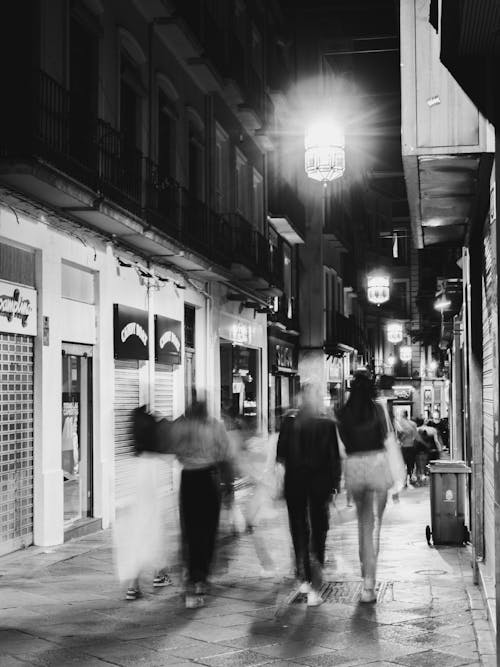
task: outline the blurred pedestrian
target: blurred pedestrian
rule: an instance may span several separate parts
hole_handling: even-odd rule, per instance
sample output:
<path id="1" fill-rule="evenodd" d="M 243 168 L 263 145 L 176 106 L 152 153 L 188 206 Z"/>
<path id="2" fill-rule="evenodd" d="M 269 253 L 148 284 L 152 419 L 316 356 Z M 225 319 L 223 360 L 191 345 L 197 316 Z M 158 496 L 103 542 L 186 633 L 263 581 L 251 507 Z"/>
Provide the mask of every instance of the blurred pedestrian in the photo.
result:
<path id="1" fill-rule="evenodd" d="M 396 423 L 396 430 L 401 447 L 404 461 L 405 462 L 407 475 L 405 483 L 405 487 L 412 487 L 411 483 L 413 478 L 416 458 L 416 451 L 415 442 L 417 438 L 417 427 L 415 422 L 409 419 L 409 415 L 408 411 L 404 410 L 400 418 Z"/>
<path id="2" fill-rule="evenodd" d="M 118 510 L 114 534 L 116 563 L 120 580 L 129 582 L 125 599 L 132 601 L 142 597 L 140 579 L 149 569 L 154 571 L 153 587 L 162 587 L 173 584 L 166 570 L 167 550 L 167 537 L 166 532 L 167 516 L 165 475 L 161 474 L 167 464 L 165 450 L 168 438 L 168 420 L 157 421 L 153 415 L 148 412 L 147 406 L 143 405 L 134 410 L 132 416 L 132 427 L 134 440 L 135 456 L 132 462 L 133 468 L 132 482 L 129 490 L 128 505 Z M 162 437 L 157 436 L 161 427 Z"/>
<path id="3" fill-rule="evenodd" d="M 233 456 L 226 430 L 223 424 L 208 415 L 206 402 L 198 400 L 193 403 L 183 416 L 173 423 L 169 451 L 176 455 L 183 467 L 181 475 L 180 492 L 180 515 L 187 574 L 185 604 L 188 609 L 203 606 L 211 565 L 213 559 L 220 512 L 222 495 L 231 496 L 234 476 L 233 471 Z"/>
<path id="4" fill-rule="evenodd" d="M 332 418 L 322 413 L 322 397 L 317 387 L 308 384 L 301 391 L 301 409 L 288 414 L 283 420 L 277 444 L 277 461 L 285 466 L 284 493 L 289 515 L 289 521 L 296 562 L 296 573 L 300 583 L 299 591 L 307 594 L 307 605 L 314 606 L 321 604 L 322 600 L 319 591 L 322 580 L 322 570 L 325 560 L 325 546 L 329 523 L 329 504 L 340 483 L 341 467 L 335 423 Z"/>
<path id="5" fill-rule="evenodd" d="M 367 603 L 376 602 L 375 583 L 381 524 L 387 500 L 388 491 L 393 483 L 384 446 L 384 442 L 388 432 L 388 422 L 382 405 L 377 402 L 374 384 L 367 374 L 357 373 L 352 381 L 350 394 L 346 403 L 339 412 L 339 430 L 347 456 L 345 467 L 346 484 L 352 494 L 356 506 L 358 519 L 359 552 L 363 582 L 361 602 Z"/>
<path id="6" fill-rule="evenodd" d="M 425 481 L 427 474 L 427 466 L 430 461 L 439 459 L 443 448 L 441 439 L 437 430 L 432 424 L 433 423 L 428 421 L 417 427 L 417 438 L 420 444 L 420 449 L 423 454 L 425 454 L 425 464 L 424 459 L 422 455 L 421 466 L 421 481 Z"/>

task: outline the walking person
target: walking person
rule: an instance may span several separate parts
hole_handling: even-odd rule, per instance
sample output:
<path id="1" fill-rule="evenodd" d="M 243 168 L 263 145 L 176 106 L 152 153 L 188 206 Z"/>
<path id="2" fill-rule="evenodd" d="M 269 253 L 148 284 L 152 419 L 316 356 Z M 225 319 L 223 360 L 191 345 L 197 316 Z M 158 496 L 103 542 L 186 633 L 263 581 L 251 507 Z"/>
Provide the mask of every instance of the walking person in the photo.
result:
<path id="1" fill-rule="evenodd" d="M 352 494 L 357 509 L 358 523 L 359 553 L 363 583 L 361 602 L 366 603 L 376 602 L 375 584 L 381 525 L 384 511 L 386 506 L 388 491 L 393 482 L 385 452 L 384 442 L 388 432 L 388 421 L 382 405 L 376 401 L 376 393 L 373 381 L 365 374 L 357 373 L 352 381 L 350 394 L 346 403 L 339 412 L 339 432 L 344 445 L 347 457 L 345 464 L 346 485 Z"/>
<path id="2" fill-rule="evenodd" d="M 183 543 L 187 574 L 185 604 L 188 609 L 203 606 L 211 564 L 213 559 L 223 491 L 230 497 L 232 493 L 233 473 L 233 459 L 229 439 L 224 425 L 208 415 L 206 401 L 195 401 L 181 418 L 173 422 L 170 443 L 170 452 L 175 454 L 182 466 L 180 489 L 180 509 Z"/>
<path id="3" fill-rule="evenodd" d="M 167 520 L 166 491 L 162 470 L 167 464 L 164 448 L 168 439 L 169 422 L 165 419 L 158 422 L 152 414 L 148 412 L 147 406 L 143 405 L 135 409 L 132 414 L 132 428 L 134 440 L 135 456 L 133 460 L 133 472 L 128 505 L 119 509 L 114 533 L 115 545 L 115 559 L 120 580 L 128 582 L 126 600 L 133 601 L 143 596 L 139 580 L 149 571 L 154 571 L 153 588 L 163 587 L 173 584 L 166 570 L 167 548 L 167 537 L 166 528 Z M 157 436 L 161 429 L 162 437 Z"/>
<path id="4" fill-rule="evenodd" d="M 406 467 L 407 475 L 405 483 L 405 487 L 412 487 L 411 483 L 413 478 L 416 459 L 416 448 L 415 444 L 417 437 L 417 427 L 415 422 L 409 419 L 408 411 L 405 410 L 396 424 L 396 430 L 401 447 L 403 457 Z"/>
<path id="5" fill-rule="evenodd" d="M 321 408 L 322 398 L 317 388 L 308 384 L 301 392 L 301 406 L 299 410 L 288 415 L 283 420 L 277 444 L 277 461 L 284 465 L 284 493 L 289 516 L 289 521 L 295 556 L 297 578 L 301 581 L 299 591 L 307 594 L 307 604 L 312 607 L 321 604 L 322 600 L 319 591 L 322 580 L 322 570 L 325 560 L 325 547 L 327 534 L 329 527 L 329 503 L 333 495 L 339 487 L 341 474 L 341 467 L 335 423 L 333 419 L 323 414 Z"/>

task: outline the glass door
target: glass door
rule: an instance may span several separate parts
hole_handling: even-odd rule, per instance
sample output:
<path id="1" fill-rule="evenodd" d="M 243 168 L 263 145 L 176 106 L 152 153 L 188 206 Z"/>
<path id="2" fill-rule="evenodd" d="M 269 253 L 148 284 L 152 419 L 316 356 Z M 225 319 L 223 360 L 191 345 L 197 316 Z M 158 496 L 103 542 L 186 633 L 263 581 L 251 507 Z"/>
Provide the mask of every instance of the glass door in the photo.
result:
<path id="1" fill-rule="evenodd" d="M 66 529 L 80 519 L 92 516 L 93 505 L 92 406 L 92 347 L 63 344 L 62 361 L 62 460 L 64 499 L 64 525 Z"/>

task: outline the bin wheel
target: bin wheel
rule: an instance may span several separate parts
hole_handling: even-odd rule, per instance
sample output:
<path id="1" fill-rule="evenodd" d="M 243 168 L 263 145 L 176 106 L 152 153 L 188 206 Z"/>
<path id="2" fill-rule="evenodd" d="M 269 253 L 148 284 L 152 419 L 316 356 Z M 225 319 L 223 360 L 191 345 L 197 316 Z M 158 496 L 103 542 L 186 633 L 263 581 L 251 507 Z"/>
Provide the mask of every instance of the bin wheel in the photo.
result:
<path id="1" fill-rule="evenodd" d="M 431 539 L 432 533 L 429 525 L 427 525 L 425 529 L 425 533 L 427 542 L 430 547 L 431 544 Z"/>

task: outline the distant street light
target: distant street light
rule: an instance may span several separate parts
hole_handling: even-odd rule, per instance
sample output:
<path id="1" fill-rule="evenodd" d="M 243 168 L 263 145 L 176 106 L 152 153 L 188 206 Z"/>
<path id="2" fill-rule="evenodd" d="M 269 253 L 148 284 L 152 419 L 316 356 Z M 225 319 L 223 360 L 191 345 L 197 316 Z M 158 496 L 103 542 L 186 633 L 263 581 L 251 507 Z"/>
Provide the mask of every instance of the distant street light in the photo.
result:
<path id="1" fill-rule="evenodd" d="M 444 311 L 451 307 L 451 301 L 447 298 L 445 294 L 443 294 L 435 301 L 434 306 L 434 308 L 439 311 L 440 311 L 443 316 Z"/>
<path id="2" fill-rule="evenodd" d="M 396 362 L 396 358 L 395 355 L 391 354 L 388 358 L 388 365 L 392 367 L 393 366 L 394 366 Z"/>
<path id="3" fill-rule="evenodd" d="M 369 301 L 379 306 L 389 300 L 390 293 L 389 288 L 389 278 L 387 275 L 379 274 L 373 274 L 367 278 L 367 296 Z"/>
<path id="4" fill-rule="evenodd" d="M 400 347 L 399 351 L 399 355 L 402 362 L 406 363 L 410 361 L 411 361 L 412 355 L 412 350 L 411 346 L 407 345 L 404 345 Z"/>
<path id="5" fill-rule="evenodd" d="M 401 323 L 397 322 L 392 322 L 387 325 L 387 338 L 388 342 L 395 344 L 400 343 L 403 338 L 403 327 Z"/>

